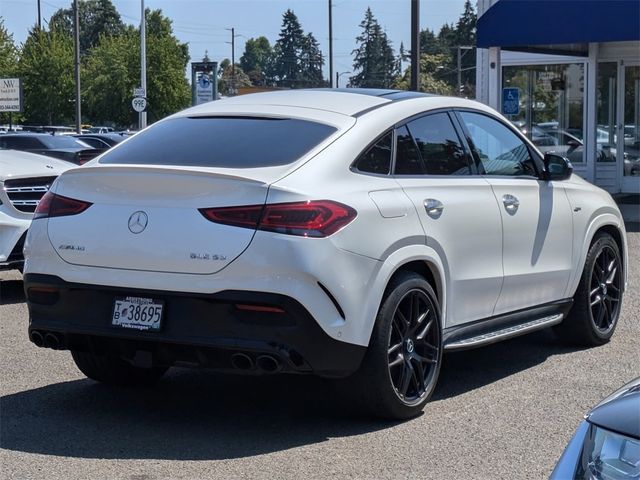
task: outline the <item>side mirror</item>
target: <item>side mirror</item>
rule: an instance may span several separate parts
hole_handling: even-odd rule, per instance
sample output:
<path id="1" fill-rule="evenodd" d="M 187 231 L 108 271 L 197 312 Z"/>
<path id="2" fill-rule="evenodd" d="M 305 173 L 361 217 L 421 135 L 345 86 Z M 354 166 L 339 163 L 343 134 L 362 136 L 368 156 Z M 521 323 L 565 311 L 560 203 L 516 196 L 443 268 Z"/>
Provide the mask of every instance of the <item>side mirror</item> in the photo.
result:
<path id="1" fill-rule="evenodd" d="M 573 171 L 573 167 L 570 161 L 566 158 L 558 154 L 552 153 L 545 153 L 544 160 L 545 171 L 544 180 L 550 181 L 555 180 L 565 180 L 569 178 Z"/>

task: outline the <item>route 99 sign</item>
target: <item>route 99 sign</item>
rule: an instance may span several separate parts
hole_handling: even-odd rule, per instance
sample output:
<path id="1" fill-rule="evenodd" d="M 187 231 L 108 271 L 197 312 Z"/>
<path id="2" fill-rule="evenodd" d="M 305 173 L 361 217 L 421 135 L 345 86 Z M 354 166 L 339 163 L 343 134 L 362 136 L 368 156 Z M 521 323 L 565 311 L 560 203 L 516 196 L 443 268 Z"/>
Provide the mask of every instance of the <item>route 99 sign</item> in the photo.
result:
<path id="1" fill-rule="evenodd" d="M 139 113 L 145 111 L 147 107 L 147 102 L 146 98 L 142 97 L 134 97 L 132 101 L 132 106 L 135 111 Z"/>

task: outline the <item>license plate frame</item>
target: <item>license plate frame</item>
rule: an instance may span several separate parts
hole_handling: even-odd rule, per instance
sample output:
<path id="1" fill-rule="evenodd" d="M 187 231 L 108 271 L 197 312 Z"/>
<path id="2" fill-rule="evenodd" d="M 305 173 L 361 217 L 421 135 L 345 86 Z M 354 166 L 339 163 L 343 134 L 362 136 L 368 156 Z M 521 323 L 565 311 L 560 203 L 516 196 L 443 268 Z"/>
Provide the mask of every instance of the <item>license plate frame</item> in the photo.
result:
<path id="1" fill-rule="evenodd" d="M 121 296 L 114 298 L 113 308 L 111 318 L 111 325 L 116 328 L 149 332 L 155 332 L 160 331 L 163 325 L 165 306 L 164 300 L 155 298 L 131 296 Z"/>

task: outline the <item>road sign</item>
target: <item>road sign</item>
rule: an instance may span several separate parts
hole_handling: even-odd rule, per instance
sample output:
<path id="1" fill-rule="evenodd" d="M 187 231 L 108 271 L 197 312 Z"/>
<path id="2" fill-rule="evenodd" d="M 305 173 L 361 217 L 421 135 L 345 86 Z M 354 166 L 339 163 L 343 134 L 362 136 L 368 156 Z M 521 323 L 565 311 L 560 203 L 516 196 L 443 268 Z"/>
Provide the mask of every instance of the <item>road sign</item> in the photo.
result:
<path id="1" fill-rule="evenodd" d="M 0 112 L 18 112 L 22 111 L 22 97 L 21 82 L 19 78 L 2 78 L 0 81 Z"/>
<path id="2" fill-rule="evenodd" d="M 146 91 L 145 89 L 141 87 L 138 87 L 133 89 L 133 96 L 136 97 L 146 97 Z"/>
<path id="3" fill-rule="evenodd" d="M 520 107 L 519 102 L 520 92 L 519 88 L 503 88 L 502 101 L 502 113 L 505 115 L 518 115 L 520 111 Z"/>
<path id="4" fill-rule="evenodd" d="M 140 97 L 136 97 L 132 99 L 132 106 L 135 111 L 139 113 L 145 111 L 147 107 L 147 102 L 146 98 Z"/>

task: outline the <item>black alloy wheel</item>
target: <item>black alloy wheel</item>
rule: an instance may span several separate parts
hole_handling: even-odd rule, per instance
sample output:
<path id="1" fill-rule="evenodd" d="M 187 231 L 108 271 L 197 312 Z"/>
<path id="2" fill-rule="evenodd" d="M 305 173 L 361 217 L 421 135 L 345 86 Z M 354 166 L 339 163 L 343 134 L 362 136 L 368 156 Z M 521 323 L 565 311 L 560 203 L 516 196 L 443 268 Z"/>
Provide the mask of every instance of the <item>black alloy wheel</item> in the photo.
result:
<path id="1" fill-rule="evenodd" d="M 408 419 L 420 413 L 435 389 L 442 360 L 442 342 L 441 317 L 438 299 L 431 285 L 418 273 L 405 271 L 397 273 L 388 285 L 380 306 L 367 351 L 358 372 L 347 380 L 354 395 L 354 406 L 378 417 L 396 420 Z"/>
<path id="2" fill-rule="evenodd" d="M 594 238 L 587 254 L 581 277 L 573 297 L 573 306 L 564 320 L 558 325 L 554 329 L 561 339 L 570 344 L 589 347 L 601 345 L 608 342 L 614 333 L 620 314 L 623 296 L 624 268 L 619 246 L 611 235 L 605 232 L 599 232 Z"/>
<path id="3" fill-rule="evenodd" d="M 619 314 L 622 290 L 621 285 L 621 269 L 619 263 L 619 257 L 612 247 L 607 245 L 602 248 L 595 260 L 591 277 L 590 301 L 591 315 L 595 326 L 601 333 L 606 333 L 614 326 Z"/>
<path id="4" fill-rule="evenodd" d="M 399 302 L 393 315 L 388 345 L 388 366 L 389 374 L 396 393 L 401 400 L 408 405 L 416 404 L 426 395 L 433 380 L 439 359 L 439 344 L 436 311 L 431 301 L 424 291 L 420 289 L 413 289 L 406 293 Z"/>

